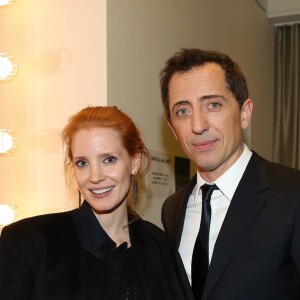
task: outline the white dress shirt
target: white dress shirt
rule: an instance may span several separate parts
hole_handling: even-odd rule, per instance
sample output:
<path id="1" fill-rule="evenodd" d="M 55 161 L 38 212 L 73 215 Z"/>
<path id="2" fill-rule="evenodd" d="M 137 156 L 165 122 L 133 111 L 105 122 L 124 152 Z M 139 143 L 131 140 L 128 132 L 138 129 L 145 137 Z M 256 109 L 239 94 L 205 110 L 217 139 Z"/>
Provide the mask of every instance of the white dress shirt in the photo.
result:
<path id="1" fill-rule="evenodd" d="M 210 263 L 213 252 L 214 246 L 226 214 L 233 196 L 251 157 L 252 153 L 246 145 L 244 145 L 244 149 L 242 154 L 234 164 L 214 182 L 208 184 L 216 184 L 219 189 L 214 191 L 211 197 L 211 218 L 209 238 L 209 261 Z M 197 183 L 188 200 L 184 224 L 180 243 L 179 250 L 186 272 L 191 284 L 191 266 L 193 250 L 197 235 L 200 227 L 202 207 L 202 193 L 200 187 L 207 182 L 203 180 L 197 171 Z"/>

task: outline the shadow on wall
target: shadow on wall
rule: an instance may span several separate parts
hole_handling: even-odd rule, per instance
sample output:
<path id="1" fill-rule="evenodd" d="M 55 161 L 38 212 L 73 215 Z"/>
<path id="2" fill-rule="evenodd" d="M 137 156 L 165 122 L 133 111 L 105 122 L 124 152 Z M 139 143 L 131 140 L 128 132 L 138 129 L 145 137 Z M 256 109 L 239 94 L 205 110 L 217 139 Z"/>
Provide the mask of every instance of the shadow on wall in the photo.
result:
<path id="1" fill-rule="evenodd" d="M 72 55 L 70 50 L 65 48 L 58 48 L 56 49 L 48 49 L 39 53 L 37 57 L 35 59 L 35 65 L 38 72 L 40 74 L 43 76 L 50 76 L 57 75 L 63 72 L 68 69 L 72 61 Z"/>

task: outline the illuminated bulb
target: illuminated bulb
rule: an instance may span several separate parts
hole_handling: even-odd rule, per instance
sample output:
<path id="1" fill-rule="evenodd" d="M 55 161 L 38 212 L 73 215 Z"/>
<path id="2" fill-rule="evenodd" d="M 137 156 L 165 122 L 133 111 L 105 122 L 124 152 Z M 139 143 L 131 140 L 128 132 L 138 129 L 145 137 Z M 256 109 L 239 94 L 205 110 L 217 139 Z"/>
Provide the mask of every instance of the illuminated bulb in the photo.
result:
<path id="1" fill-rule="evenodd" d="M 7 4 L 12 4 L 13 1 L 14 3 L 14 0 L 0 0 L 0 6 L 9 5 Z"/>
<path id="2" fill-rule="evenodd" d="M 12 154 L 17 150 L 18 144 L 18 140 L 16 135 L 12 130 L 4 129 L 0 129 L 0 155 L 11 154 Z"/>
<path id="3" fill-rule="evenodd" d="M 0 54 L 0 80 L 10 79 L 12 77 L 16 74 L 17 69 L 17 65 L 12 56 L 9 55 L 5 53 L 1 53 L 3 54 Z"/>
<path id="4" fill-rule="evenodd" d="M 0 141 L 1 139 L 0 148 L 0 153 L 5 153 L 9 151 L 12 148 L 13 144 L 13 140 L 11 136 L 8 133 L 4 132 L 0 132 Z"/>
<path id="5" fill-rule="evenodd" d="M 1 226 L 5 226 L 13 222 L 15 215 L 15 213 L 13 209 L 10 205 L 0 205 L 0 224 Z"/>
<path id="6" fill-rule="evenodd" d="M 7 78 L 7 77 L 11 76 L 11 74 L 13 70 L 13 64 L 9 58 L 8 57 L 4 57 L 0 56 L 0 78 L 3 79 Z"/>

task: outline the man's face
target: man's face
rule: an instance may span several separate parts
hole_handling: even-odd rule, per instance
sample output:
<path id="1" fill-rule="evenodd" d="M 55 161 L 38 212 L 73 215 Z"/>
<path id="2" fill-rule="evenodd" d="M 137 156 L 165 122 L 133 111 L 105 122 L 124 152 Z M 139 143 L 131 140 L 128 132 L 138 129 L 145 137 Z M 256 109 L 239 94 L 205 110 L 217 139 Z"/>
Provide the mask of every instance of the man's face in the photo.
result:
<path id="1" fill-rule="evenodd" d="M 250 123 L 251 119 L 253 104 L 251 99 L 247 99 L 241 109 L 233 94 L 226 88 L 225 75 L 224 71 L 218 64 L 212 63 L 208 63 L 203 66 L 195 68 L 189 71 L 182 73 L 174 73 L 169 84 L 169 104 L 171 120 L 169 124 L 174 134 L 187 156 L 196 163 L 198 170 L 204 179 L 209 182 L 215 180 L 220 176 L 236 161 L 243 151 L 243 129 L 247 128 Z"/>

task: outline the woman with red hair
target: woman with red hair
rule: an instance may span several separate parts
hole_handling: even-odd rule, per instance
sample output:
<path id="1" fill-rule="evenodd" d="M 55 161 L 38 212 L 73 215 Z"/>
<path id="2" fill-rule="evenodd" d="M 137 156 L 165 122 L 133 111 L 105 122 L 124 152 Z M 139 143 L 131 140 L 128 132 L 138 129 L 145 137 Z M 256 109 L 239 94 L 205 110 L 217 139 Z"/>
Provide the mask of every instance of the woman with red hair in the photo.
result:
<path id="1" fill-rule="evenodd" d="M 134 210 L 131 204 L 137 196 L 136 179 L 137 173 L 146 174 L 149 162 L 149 153 L 144 144 L 136 127 L 130 118 L 116 107 L 87 107 L 71 117 L 62 134 L 66 149 L 65 168 L 68 186 L 79 194 L 79 208 L 72 211 L 33 217 L 19 221 L 4 228 L 0 240 L 0 295 L 2 300 L 39 299 L 47 300 L 104 299 L 110 300 L 117 299 L 139 300 L 146 299 L 184 299 L 167 254 L 163 232 L 158 227 L 142 219 Z"/>

